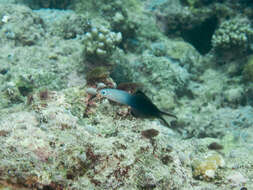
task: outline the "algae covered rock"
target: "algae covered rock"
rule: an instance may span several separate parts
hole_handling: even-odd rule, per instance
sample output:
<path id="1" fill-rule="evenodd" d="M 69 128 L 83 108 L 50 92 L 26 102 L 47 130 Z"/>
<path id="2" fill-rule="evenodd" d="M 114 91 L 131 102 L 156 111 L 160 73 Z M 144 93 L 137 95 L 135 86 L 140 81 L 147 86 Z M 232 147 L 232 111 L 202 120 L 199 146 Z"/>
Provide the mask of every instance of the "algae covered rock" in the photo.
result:
<path id="1" fill-rule="evenodd" d="M 243 88 L 237 87 L 239 88 L 234 88 L 226 90 L 224 93 L 224 99 L 225 103 L 223 104 L 227 103 L 231 105 L 229 106 L 233 106 L 242 105 L 242 102 L 243 104 L 245 94 L 244 93 Z"/>
<path id="2" fill-rule="evenodd" d="M 19 45 L 23 46 L 27 45 L 30 46 L 35 44 L 40 40 L 38 39 L 43 38 L 44 34 L 43 22 L 41 18 L 35 13 L 30 9 L 26 7 L 21 5 L 16 5 L 8 4 L 6 5 L 0 5 L 0 19 L 1 17 L 0 26 L 1 26 L 0 31 L 0 35 L 1 39 L 8 40 L 12 41 L 15 45 L 19 46 Z M 15 14 L 12 13 L 15 12 Z"/>
<path id="3" fill-rule="evenodd" d="M 246 65 L 244 65 L 243 71 L 243 75 L 245 79 L 246 80 L 252 82 L 253 82 L 253 56 L 251 55 L 248 59 L 248 63 L 247 61 Z"/>
<path id="4" fill-rule="evenodd" d="M 217 169 L 225 166 L 225 162 L 222 156 L 218 154 L 212 154 L 201 160 L 194 161 L 192 165 L 193 169 L 193 177 L 207 181 L 209 181 L 215 179 L 217 176 Z"/>
<path id="5" fill-rule="evenodd" d="M 250 106 L 251 105 L 252 107 L 253 103 L 253 84 L 249 85 L 246 89 L 246 94 L 245 92 L 246 98 L 246 99 Z"/>
<path id="6" fill-rule="evenodd" d="M 0 51 L 1 56 L 0 77 L 0 92 L 1 100 L 0 107 L 6 107 L 12 104 L 21 103 L 25 102 L 26 96 L 41 88 L 56 89 L 62 89 L 63 86 L 72 85 L 81 78 L 76 74 L 77 70 L 73 69 L 77 63 L 83 65 L 83 51 L 80 38 L 79 41 L 75 38 L 78 35 L 83 35 L 86 28 L 86 20 L 70 11 L 65 14 L 61 11 L 64 16 L 62 20 L 58 17 L 55 17 L 60 11 L 34 11 L 24 6 L 12 4 L 0 4 L 0 15 L 1 19 L 0 24 L 0 40 L 2 45 Z M 75 22 L 75 27 L 69 27 L 71 22 Z M 81 83 L 84 84 L 84 75 Z M 64 25 L 64 19 L 67 20 Z"/>
<path id="7" fill-rule="evenodd" d="M 30 1 L 23 0 L 23 2 L 33 9 L 47 8 L 56 9 L 65 9 L 69 7 L 69 5 L 73 2 L 70 0 L 28 0 Z"/>
<path id="8" fill-rule="evenodd" d="M 101 16 L 106 18 L 107 19 L 112 18 L 112 16 L 116 14 L 118 12 L 126 12 L 126 10 L 130 10 L 135 12 L 139 11 L 141 3 L 139 1 L 135 0 L 126 1 L 124 0 L 120 0 L 116 1 L 112 0 L 103 0 L 99 1 L 87 0 L 76 0 L 78 1 L 74 1 L 74 10 L 79 13 L 86 13 L 88 10 L 93 17 L 97 17 Z"/>
<path id="9" fill-rule="evenodd" d="M 58 36 L 64 39 L 71 39 L 84 35 L 84 33 L 88 31 L 89 26 L 88 22 L 88 18 L 84 15 L 77 14 L 73 11 L 69 10 L 62 11 L 64 10 L 50 9 L 43 9 L 39 10 L 35 10 L 32 12 L 36 12 L 42 19 L 43 17 L 44 25 L 43 25 L 47 30 L 47 34 L 49 34 L 53 36 Z"/>
<path id="10" fill-rule="evenodd" d="M 1 86 L 0 91 L 0 96 L 1 100 L 0 104 L 0 108 L 4 108 L 12 105 L 13 104 L 17 104 L 23 102 L 24 102 L 25 99 L 20 92 L 20 91 L 16 85 L 14 83 L 10 82 L 10 83 L 5 84 Z"/>

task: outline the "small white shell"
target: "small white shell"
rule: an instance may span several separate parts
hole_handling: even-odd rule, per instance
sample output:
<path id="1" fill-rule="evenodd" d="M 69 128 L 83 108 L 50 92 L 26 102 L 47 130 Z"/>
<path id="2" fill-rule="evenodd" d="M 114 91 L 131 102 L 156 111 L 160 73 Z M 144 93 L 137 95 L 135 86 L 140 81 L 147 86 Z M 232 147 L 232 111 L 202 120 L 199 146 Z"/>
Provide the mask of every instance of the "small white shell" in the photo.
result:
<path id="1" fill-rule="evenodd" d="M 6 23 L 10 20 L 10 16 L 6 15 L 4 15 L 2 19 L 3 24 L 4 23 Z"/>
<path id="2" fill-rule="evenodd" d="M 98 83 L 97 85 L 97 89 L 101 89 L 106 87 L 107 86 L 103 83 Z"/>
<path id="3" fill-rule="evenodd" d="M 95 88 L 87 88 L 86 91 L 88 94 L 95 95 L 97 94 L 97 89 Z"/>

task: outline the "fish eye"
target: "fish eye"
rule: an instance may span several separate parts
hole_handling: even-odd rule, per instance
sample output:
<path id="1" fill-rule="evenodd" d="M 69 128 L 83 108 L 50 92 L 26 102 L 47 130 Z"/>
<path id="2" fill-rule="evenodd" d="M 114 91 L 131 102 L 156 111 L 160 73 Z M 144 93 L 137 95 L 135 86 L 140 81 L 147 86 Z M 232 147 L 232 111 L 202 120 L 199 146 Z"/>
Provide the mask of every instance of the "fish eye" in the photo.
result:
<path id="1" fill-rule="evenodd" d="M 103 95 L 107 94 L 106 93 L 105 90 L 102 90 L 101 93 Z"/>

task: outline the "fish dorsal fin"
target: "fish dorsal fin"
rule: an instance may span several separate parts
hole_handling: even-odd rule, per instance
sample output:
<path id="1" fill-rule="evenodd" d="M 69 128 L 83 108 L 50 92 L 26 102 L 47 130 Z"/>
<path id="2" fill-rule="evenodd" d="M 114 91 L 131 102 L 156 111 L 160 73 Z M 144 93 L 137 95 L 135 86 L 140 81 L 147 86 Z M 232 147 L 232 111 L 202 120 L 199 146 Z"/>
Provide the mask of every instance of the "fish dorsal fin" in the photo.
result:
<path id="1" fill-rule="evenodd" d="M 136 95 L 145 95 L 142 91 L 138 90 L 133 94 Z"/>
<path id="2" fill-rule="evenodd" d="M 135 96 L 139 96 L 143 98 L 144 99 L 145 99 L 150 102 L 152 103 L 151 99 L 145 95 L 142 91 L 138 90 L 133 94 Z"/>
<path id="3" fill-rule="evenodd" d="M 136 98 L 137 96 L 138 101 L 140 99 L 144 100 L 144 102 L 145 102 L 150 106 L 148 106 L 149 108 L 152 107 L 152 110 L 156 112 L 159 112 L 158 116 L 159 115 L 165 115 L 176 118 L 177 120 L 177 116 L 173 115 L 173 114 L 163 111 L 162 111 L 154 104 L 153 103 L 150 98 L 145 95 L 142 91 L 138 90 L 137 92 L 133 94 Z M 162 119 L 163 121 L 163 118 Z"/>

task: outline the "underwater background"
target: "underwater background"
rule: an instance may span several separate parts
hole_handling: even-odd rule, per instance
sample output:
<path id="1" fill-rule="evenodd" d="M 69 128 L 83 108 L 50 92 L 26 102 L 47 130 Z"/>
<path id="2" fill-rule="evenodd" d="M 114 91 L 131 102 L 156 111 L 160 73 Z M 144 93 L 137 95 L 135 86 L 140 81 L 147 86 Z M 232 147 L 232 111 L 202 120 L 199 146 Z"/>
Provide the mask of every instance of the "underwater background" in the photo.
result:
<path id="1" fill-rule="evenodd" d="M 29 189 L 50 190 L 202 190 L 253 190 L 253 1 L 249 0 L 20 0 L 0 0 L 0 190 L 25 190 Z M 160 109 L 175 114 L 177 119 L 164 116 L 170 127 L 158 118 L 141 118 L 132 116 L 130 107 L 115 103 L 98 95 L 96 91 L 104 88 L 115 88 L 134 93 L 140 90 Z"/>

